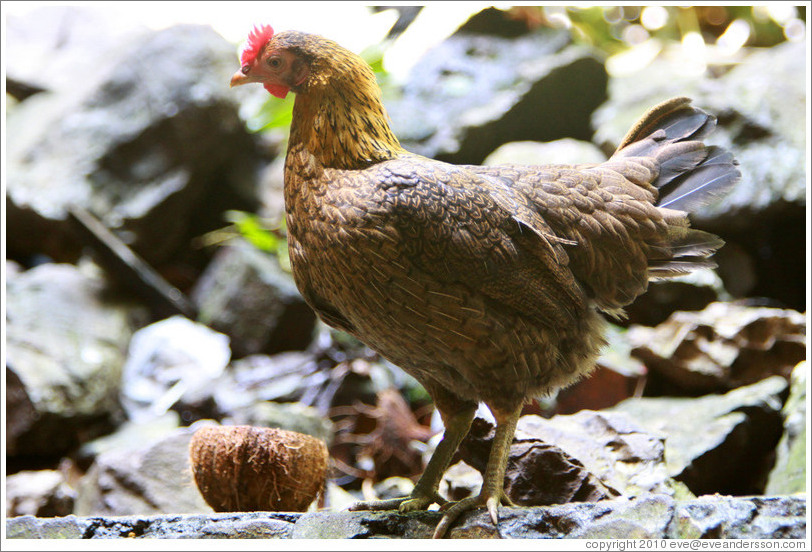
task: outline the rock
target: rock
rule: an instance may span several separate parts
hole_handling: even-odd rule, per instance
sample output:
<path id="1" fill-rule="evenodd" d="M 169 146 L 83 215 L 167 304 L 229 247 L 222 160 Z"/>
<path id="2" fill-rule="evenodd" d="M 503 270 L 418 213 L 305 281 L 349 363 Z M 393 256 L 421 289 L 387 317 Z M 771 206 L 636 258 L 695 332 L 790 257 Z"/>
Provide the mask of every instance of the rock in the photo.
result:
<path id="1" fill-rule="evenodd" d="M 138 515 L 162 513 L 200 513 L 212 511 L 201 496 L 194 483 L 189 462 L 189 444 L 194 428 L 180 428 L 167 437 L 156 442 L 145 445 L 137 441 L 131 443 L 129 447 L 119 448 L 99 454 L 79 485 L 75 513 L 79 515 Z"/>
<path id="2" fill-rule="evenodd" d="M 678 504 L 672 528 L 675 538 L 732 539 L 807 539 L 806 523 L 800 520 L 807 515 L 805 498 L 801 500 L 779 497 L 754 497 L 742 499 L 734 497 L 708 496 Z"/>
<path id="3" fill-rule="evenodd" d="M 9 278 L 7 282 L 6 328 L 7 422 L 7 452 L 9 456 L 22 455 L 57 456 L 96 436 L 109 431 L 122 414 L 118 401 L 118 390 L 124 362 L 123 352 L 142 313 L 141 309 L 107 294 L 103 282 L 88 264 L 81 269 L 71 265 L 45 264 Z"/>
<path id="4" fill-rule="evenodd" d="M 534 506 L 578 502 L 595 502 L 615 497 L 620 494 L 606 485 L 586 469 L 582 463 L 558 447 L 535 436 L 517 432 L 517 437 L 511 445 L 505 477 L 505 493 L 518 506 Z M 489 456 L 495 430 L 493 425 L 479 418 L 475 418 L 470 430 L 460 445 L 457 455 L 467 464 L 484 473 Z"/>
<path id="5" fill-rule="evenodd" d="M 546 533 L 553 537 L 562 538 L 599 539 L 622 538 L 664 538 L 668 531 L 669 524 L 674 514 L 674 500 L 666 495 L 652 495 L 638 498 L 631 501 L 605 501 L 596 503 L 594 508 L 587 508 L 585 504 L 576 504 L 557 506 L 543 512 L 531 522 L 526 518 L 513 512 L 512 520 L 506 517 L 498 534 L 503 538 L 540 538 Z M 536 529 L 547 525 L 553 529 L 546 531 Z M 487 534 L 489 528 L 485 524 L 481 529 Z M 461 532 L 467 532 L 465 527 Z M 496 533 L 491 529 L 491 535 Z"/>
<path id="6" fill-rule="evenodd" d="M 413 491 L 415 485 L 413 480 L 406 477 L 396 476 L 391 476 L 373 485 L 374 494 L 376 498 L 380 500 L 395 499 L 407 496 Z"/>
<path id="7" fill-rule="evenodd" d="M 697 395 L 725 391 L 754 383 L 772 375 L 778 375 L 788 378 L 793 367 L 806 357 L 806 316 L 793 310 L 749 307 L 732 303 L 716 302 L 699 312 L 677 312 L 655 329 L 635 326 L 626 334 L 632 345 L 632 355 L 642 361 L 649 371 L 645 395 Z"/>
<path id="8" fill-rule="evenodd" d="M 483 477 L 480 471 L 463 461 L 459 461 L 448 468 L 445 473 L 441 482 L 439 489 L 440 495 L 449 500 L 460 500 L 479 493 L 483 481 Z"/>
<path id="9" fill-rule="evenodd" d="M 5 273 L 8 281 L 24 271 L 23 267 L 20 264 L 6 258 L 5 263 Z"/>
<path id="10" fill-rule="evenodd" d="M 8 539 L 76 539 L 87 538 L 86 528 L 89 524 L 84 520 L 73 515 L 53 518 L 39 518 L 29 515 L 8 519 L 6 535 Z"/>
<path id="11" fill-rule="evenodd" d="M 6 73 L 15 80 L 44 91 L 67 91 L 77 86 L 76 72 L 64 68 L 78 68 L 89 73 L 93 70 L 98 70 L 97 60 L 87 55 L 88 51 L 99 49 L 106 51 L 120 49 L 125 42 L 147 33 L 149 29 L 110 16 L 99 9 L 85 9 L 74 6 L 48 6 L 35 9 L 24 15 L 10 16 L 7 21 L 7 53 L 10 57 Z"/>
<path id="12" fill-rule="evenodd" d="M 523 416 L 518 422 L 516 440 L 533 439 L 555 445 L 583 465 L 583 469 L 608 488 L 627 497 L 634 497 L 650 493 L 674 495 L 676 490 L 666 468 L 666 446 L 661 436 L 648 430 L 628 415 L 609 411 L 597 412 L 584 410 L 572 415 L 560 415 L 547 419 L 533 415 Z"/>
<path id="13" fill-rule="evenodd" d="M 787 42 L 773 47 L 750 49 L 742 61 L 728 71 L 715 76 L 709 72 L 694 76 L 680 75 L 678 60 L 668 60 L 664 55 L 641 71 L 628 76 L 612 78 L 609 87 L 610 100 L 595 112 L 593 123 L 597 130 L 594 139 L 597 143 L 617 144 L 644 109 L 670 97 L 685 95 L 694 99 L 694 104 L 715 114 L 719 119 L 719 126 L 710 141 L 731 149 L 741 164 L 742 180 L 724 200 L 699 211 L 701 220 L 721 215 L 732 219 L 742 210 L 762 211 L 779 203 L 804 204 L 806 183 L 804 170 L 805 134 L 802 119 L 805 111 L 806 81 L 804 77 L 806 58 L 803 43 Z"/>
<path id="14" fill-rule="evenodd" d="M 6 476 L 6 517 L 12 517 L 26 515 L 41 517 L 53 517 L 64 516 L 72 514 L 76 492 L 67 483 L 63 474 L 55 470 L 41 470 L 37 471 L 22 471 Z"/>
<path id="15" fill-rule="evenodd" d="M 310 435 L 323 440 L 329 445 L 333 436 L 333 425 L 330 420 L 320 415 L 316 409 L 297 403 L 278 403 L 267 401 L 261 401 L 228 413 L 223 420 L 223 425 L 248 425 L 271 428 L 278 428 Z"/>
<path id="16" fill-rule="evenodd" d="M 806 441 L 807 383 L 809 376 L 808 362 L 804 361 L 798 364 L 792 372 L 790 394 L 782 410 L 782 415 L 784 422 L 784 429 L 782 437 L 777 446 L 775 466 L 770 473 L 765 492 L 769 495 L 786 495 L 806 492 L 806 472 L 808 468 Z"/>
<path id="17" fill-rule="evenodd" d="M 187 423 L 193 421 L 196 408 L 211 395 L 211 387 L 224 370 L 230 360 L 229 337 L 180 316 L 174 316 L 145 327 L 134 334 L 131 340 L 121 382 L 121 401 L 130 419 L 140 421 L 164 415 L 169 409 L 176 409 Z"/>
<path id="18" fill-rule="evenodd" d="M 391 512 L 313 512 L 304 514 L 294 525 L 291 537 L 295 539 L 344 539 L 367 538 L 398 538 L 413 539 L 430 537 L 439 519 L 439 515 L 426 512 L 414 512 L 407 516 Z"/>
<path id="19" fill-rule="evenodd" d="M 175 539 L 222 539 L 226 538 L 249 539 L 290 538 L 294 520 L 298 519 L 298 514 L 257 512 L 235 514 L 228 513 L 201 515 L 190 514 L 182 515 L 129 516 L 115 517 L 81 517 L 71 516 L 53 519 L 40 519 L 29 516 L 15 518 L 8 523 L 8 538 L 35 538 L 44 539 L 67 538 L 103 539 L 126 538 Z"/>
<path id="20" fill-rule="evenodd" d="M 305 352 L 291 351 L 270 356 L 264 355 L 253 355 L 233 361 L 217 382 L 208 389 L 213 397 L 219 411 L 230 415 L 239 416 L 238 412 L 245 408 L 249 408 L 261 401 L 272 401 L 280 403 L 299 402 L 314 377 L 318 378 L 321 372 L 313 355 Z"/>
<path id="21" fill-rule="evenodd" d="M 512 142 L 501 145 L 495 150 L 483 161 L 483 165 L 517 164 L 530 165 L 553 164 L 576 164 L 599 163 L 606 161 L 607 157 L 598 147 L 591 143 L 570 138 L 563 138 L 545 143 L 528 141 Z"/>
<path id="22" fill-rule="evenodd" d="M 332 361 L 321 361 L 312 353 L 292 351 L 269 356 L 253 355 L 233 361 L 216 377 L 202 379 L 194 391 L 189 391 L 173 408 L 181 413 L 183 420 L 188 423 L 197 419 L 210 418 L 226 421 L 233 424 L 275 427 L 310 434 L 329 441 L 332 429 L 327 417 L 337 393 L 342 392 L 341 400 L 345 400 L 343 393 L 344 383 L 363 385 L 364 389 L 372 386 L 369 376 L 358 374 L 342 365 L 334 370 Z M 356 365 L 365 365 L 364 361 L 356 359 Z"/>
<path id="23" fill-rule="evenodd" d="M 42 251 L 58 260 L 73 260 L 79 253 L 66 219 L 67 206 L 76 205 L 93 213 L 151 265 L 193 260 L 187 246 L 193 238 L 223 225 L 221 215 L 227 209 L 250 210 L 257 205 L 254 173 L 258 166 L 254 143 L 238 117 L 238 107 L 226 84 L 235 66 L 234 47 L 209 27 L 188 25 L 124 35 L 118 40 L 72 40 L 81 33 L 67 28 L 88 26 L 88 9 L 66 11 L 59 24 L 59 36 L 71 36 L 71 55 L 55 70 L 67 76 L 69 86 L 55 85 L 52 91 L 36 94 L 17 105 L 8 115 L 7 130 L 12 137 L 6 156 L 9 250 L 19 257 Z M 18 26 L 28 26 L 24 48 L 47 51 L 53 35 L 40 29 L 38 17 L 16 22 Z M 97 64 L 99 48 L 105 52 L 105 63 Z M 82 53 L 88 62 L 72 63 Z"/>
<path id="24" fill-rule="evenodd" d="M 300 295 L 290 274 L 282 270 L 277 259 L 242 240 L 237 240 L 231 244 L 219 250 L 198 281 L 192 293 L 192 298 L 199 310 L 199 321 L 231 337 L 232 349 L 237 357 L 262 353 L 269 354 L 292 350 L 304 350 L 312 340 L 317 317 Z"/>
<path id="25" fill-rule="evenodd" d="M 761 494 L 774 459 L 774 449 L 782 434 L 781 410 L 788 386 L 784 378 L 774 376 L 749 386 L 739 388 L 722 395 L 713 395 L 697 398 L 649 398 L 629 399 L 612 408 L 608 412 L 625 414 L 648 431 L 665 437 L 665 457 L 668 475 L 683 483 L 696 495 L 717 493 L 738 495 Z"/>
<path id="26" fill-rule="evenodd" d="M 806 133 L 802 118 L 806 108 L 806 81 L 804 71 L 808 61 L 803 43 L 786 42 L 770 48 L 754 49 L 746 59 L 721 78 L 707 82 L 706 89 L 702 95 L 703 105 L 718 113 L 726 131 L 721 134 L 726 140 L 717 142 L 735 149 L 743 175 L 742 181 L 724 201 L 708 207 L 702 211 L 704 217 L 728 215 L 743 209 L 761 211 L 776 207 L 778 203 L 806 205 L 806 174 L 804 168 L 806 149 Z M 732 106 L 730 98 L 736 98 Z"/>
<path id="27" fill-rule="evenodd" d="M 591 136 L 590 113 L 604 100 L 607 78 L 603 65 L 586 49 L 569 45 L 570 37 L 568 31 L 545 28 L 508 38 L 486 34 L 499 25 L 493 21 L 486 25 L 464 24 L 456 33 L 428 52 L 412 69 L 398 99 L 387 102 L 393 129 L 403 145 L 410 151 L 449 162 L 478 164 L 499 145 L 514 141 L 548 141 L 569 137 L 586 140 Z M 487 17 L 497 20 L 509 18 L 503 11 L 491 10 Z"/>
<path id="28" fill-rule="evenodd" d="M 539 507 L 510 508 L 500 507 L 498 533 L 484 508 L 464 514 L 449 532 L 448 538 L 644 538 L 667 539 L 696 538 L 729 539 L 806 539 L 806 499 L 802 497 L 706 497 L 682 501 L 663 495 L 651 495 L 629 501 L 621 500 Z M 394 512 L 340 512 L 322 511 L 302 514 L 260 512 L 225 514 L 152 515 L 112 517 L 75 517 L 45 519 L 23 516 L 6 520 L 8 539 L 77 538 L 93 539 L 100 538 L 291 538 L 300 539 L 429 538 L 441 516 L 439 512 L 415 512 L 405 515 Z"/>
<path id="29" fill-rule="evenodd" d="M 112 433 L 85 443 L 78 450 L 76 456 L 77 461 L 83 469 L 87 470 L 99 455 L 132 448 L 133 442 L 143 447 L 151 445 L 172 434 L 180 427 L 180 417 L 176 412 L 170 411 L 160 416 L 139 421 L 128 421 L 122 424 Z"/>

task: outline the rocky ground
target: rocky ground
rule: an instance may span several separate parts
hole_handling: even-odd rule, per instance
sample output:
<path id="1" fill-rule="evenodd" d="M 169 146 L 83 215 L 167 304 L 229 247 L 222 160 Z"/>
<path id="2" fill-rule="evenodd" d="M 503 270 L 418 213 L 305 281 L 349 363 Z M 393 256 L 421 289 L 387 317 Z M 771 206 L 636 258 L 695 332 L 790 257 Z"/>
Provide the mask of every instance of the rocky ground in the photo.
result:
<path id="1" fill-rule="evenodd" d="M 545 507 L 505 508 L 500 510 L 500 522 L 498 532 L 485 512 L 468 513 L 450 533 L 449 538 L 701 538 L 801 539 L 806 537 L 805 517 L 806 511 L 805 500 L 799 497 L 753 498 L 713 497 L 682 501 L 663 495 L 650 495 L 629 501 L 608 503 L 576 503 Z M 7 528 L 9 538 L 82 538 L 86 539 L 123 538 L 285 538 L 302 539 L 429 538 L 441 514 L 429 512 L 411 514 L 346 512 L 291 513 L 254 512 L 200 515 L 196 514 L 107 517 L 81 517 L 71 516 L 47 519 L 23 516 L 8 521 Z"/>
<path id="2" fill-rule="evenodd" d="M 438 439 L 441 422 L 416 382 L 355 341 L 318 323 L 297 292 L 282 256 L 266 253 L 228 227 L 234 210 L 280 219 L 279 142 L 247 131 L 239 108 L 252 92 L 225 87 L 236 66 L 235 48 L 205 25 L 107 34 L 90 9 L 50 7 L 33 18 L 8 20 L 8 49 L 26 45 L 26 56 L 9 56 L 7 74 L 14 95 L 7 112 L 6 405 L 6 529 L 8 538 L 80 538 L 141 537 L 239 538 L 422 537 L 429 534 L 439 514 L 352 513 L 340 511 L 353 501 L 407 494 Z M 512 449 L 506 490 L 521 508 L 503 508 L 498 531 L 504 537 L 806 538 L 806 409 L 805 152 L 805 50 L 799 42 L 748 50 L 735 65 L 715 67 L 702 76 L 669 78 L 675 62 L 665 55 L 636 75 L 609 78 L 602 59 L 558 29 L 503 33 L 504 15 L 490 10 L 427 54 L 395 98 L 387 102 L 395 131 L 412 151 L 458 163 L 600 162 L 644 109 L 670 96 L 687 95 L 720 118 L 713 141 L 732 150 L 741 164 L 743 180 L 729 197 L 697 214 L 695 225 L 724 237 L 718 269 L 670 283 L 657 283 L 629 309 L 629 320 L 609 333 L 610 344 L 593 377 L 526 408 Z M 214 513 L 195 487 L 189 462 L 189 441 L 196 428 L 219 424 L 285 428 L 318 437 L 329 445 L 331 469 L 324 493 L 307 513 Z M 446 498 L 459 499 L 477 492 L 491 428 L 489 415 L 483 410 L 440 487 Z M 497 537 L 484 514 L 474 511 L 450 533 L 452 537 Z M 44 83 L 32 67 L 60 67 L 59 77 Z M 108 56 L 102 67 L 87 52 L 102 45 Z"/>

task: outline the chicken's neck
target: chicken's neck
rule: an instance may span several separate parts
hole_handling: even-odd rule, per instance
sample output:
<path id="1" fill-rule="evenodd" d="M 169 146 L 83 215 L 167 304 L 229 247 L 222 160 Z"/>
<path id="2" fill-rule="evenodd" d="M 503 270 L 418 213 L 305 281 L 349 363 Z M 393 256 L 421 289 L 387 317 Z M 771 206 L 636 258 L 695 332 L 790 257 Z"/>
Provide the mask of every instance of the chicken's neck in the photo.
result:
<path id="1" fill-rule="evenodd" d="M 313 86 L 297 95 L 294 107 L 289 146 L 289 151 L 306 150 L 324 167 L 343 169 L 360 169 L 375 163 L 393 158 L 404 151 L 389 127 L 387 115 L 380 99 L 380 92 L 374 82 L 361 85 L 356 81 L 342 87 L 340 82 L 332 82 L 324 86 Z"/>

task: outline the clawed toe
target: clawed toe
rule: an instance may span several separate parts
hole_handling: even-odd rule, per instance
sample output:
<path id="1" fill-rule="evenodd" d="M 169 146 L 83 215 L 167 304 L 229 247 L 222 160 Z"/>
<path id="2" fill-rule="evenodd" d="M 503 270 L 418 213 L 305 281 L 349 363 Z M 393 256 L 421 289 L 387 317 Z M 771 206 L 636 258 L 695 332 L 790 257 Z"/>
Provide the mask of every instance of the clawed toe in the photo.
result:
<path id="1" fill-rule="evenodd" d="M 431 505 L 435 503 L 439 504 L 441 506 L 445 505 L 447 501 L 438 495 L 432 496 L 434 497 L 420 496 L 410 498 L 401 503 L 398 509 L 401 513 L 405 513 L 414 511 L 425 510 Z"/>
<path id="2" fill-rule="evenodd" d="M 351 511 L 374 511 L 397 510 L 401 513 L 405 513 L 422 510 L 426 510 L 430 506 L 435 503 L 443 505 L 448 502 L 436 493 L 432 496 L 428 496 L 418 495 L 385 500 L 371 501 L 355 503 L 347 509 Z"/>
<path id="3" fill-rule="evenodd" d="M 401 498 L 383 500 L 369 501 L 354 503 L 348 507 L 348 511 L 378 511 L 399 509 L 402 504 L 410 500 L 410 497 L 403 497 Z"/>
<path id="4" fill-rule="evenodd" d="M 498 525 L 498 505 L 503 504 L 509 506 L 516 506 L 504 493 L 501 499 L 496 496 L 484 497 L 481 495 L 474 497 L 470 497 L 454 503 L 449 503 L 443 508 L 444 514 L 437 526 L 432 538 L 438 539 L 443 538 L 451 527 L 461 515 L 468 511 L 483 507 L 487 508 L 490 517 L 495 527 Z"/>
<path id="5" fill-rule="evenodd" d="M 461 515 L 467 511 L 483 506 L 480 497 L 471 497 L 451 504 L 444 512 L 444 514 L 437 526 L 432 538 L 439 539 L 444 537 L 448 530 L 459 517 Z"/>

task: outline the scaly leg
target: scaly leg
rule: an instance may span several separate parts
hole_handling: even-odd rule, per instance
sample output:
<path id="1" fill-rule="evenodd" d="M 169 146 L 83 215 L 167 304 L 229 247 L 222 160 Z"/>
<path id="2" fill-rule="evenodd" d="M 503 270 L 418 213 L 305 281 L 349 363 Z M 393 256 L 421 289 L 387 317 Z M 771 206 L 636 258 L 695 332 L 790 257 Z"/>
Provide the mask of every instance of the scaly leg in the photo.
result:
<path id="1" fill-rule="evenodd" d="M 442 538 L 460 515 L 467 511 L 484 506 L 488 509 L 492 521 L 496 526 L 498 522 L 498 504 L 503 504 L 512 506 L 513 504 L 504 492 L 504 479 L 511 445 L 522 408 L 521 404 L 512 411 L 503 411 L 489 404 L 490 409 L 496 419 L 497 425 L 480 493 L 478 496 L 465 499 L 455 503 L 446 510 L 435 531 L 433 538 Z"/>
<path id="2" fill-rule="evenodd" d="M 468 404 L 450 417 L 443 416 L 445 428 L 443 437 L 432 455 L 426 468 L 414 488 L 410 496 L 388 500 L 364 502 L 351 506 L 350 510 L 381 510 L 398 509 L 401 513 L 426 509 L 433 503 L 442 504 L 446 502 L 438 493 L 438 487 L 443 475 L 460 443 L 467 433 L 473 420 L 477 405 Z"/>

